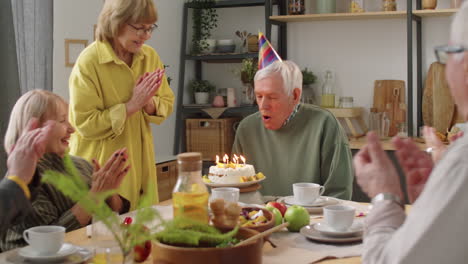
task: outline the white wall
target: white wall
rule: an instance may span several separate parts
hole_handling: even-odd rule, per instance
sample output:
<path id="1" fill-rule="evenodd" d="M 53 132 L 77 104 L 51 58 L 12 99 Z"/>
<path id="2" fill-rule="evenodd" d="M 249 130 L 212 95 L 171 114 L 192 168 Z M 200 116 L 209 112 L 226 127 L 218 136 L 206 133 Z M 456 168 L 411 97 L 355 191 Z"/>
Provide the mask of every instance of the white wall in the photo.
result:
<path id="1" fill-rule="evenodd" d="M 337 96 L 353 96 L 355 105 L 368 108 L 372 105 L 373 95 L 373 81 L 379 79 L 396 79 L 407 80 L 406 71 L 406 18 L 399 19 L 342 21 L 319 21 L 288 24 L 288 59 L 295 61 L 301 68 L 308 67 L 322 78 L 325 70 L 330 69 L 336 73 Z M 71 68 L 64 68 L 64 38 L 88 39 L 91 43 L 93 28 L 102 5 L 102 1 L 90 0 L 75 1 L 69 0 L 54 1 L 54 91 L 68 99 L 68 79 Z M 177 95 L 183 1 L 179 0 L 155 0 L 160 14 L 159 28 L 148 43 L 156 49 L 165 63 L 171 66 L 168 70 L 168 76 L 173 78 L 172 88 Z M 259 30 L 264 31 L 264 11 L 262 7 L 218 9 L 219 19 L 218 28 L 213 31 L 213 38 L 218 39 L 228 38 L 238 40 L 234 34 L 235 30 L 246 30 L 255 34 Z M 450 18 L 423 18 L 423 77 L 434 60 L 433 47 L 447 42 L 449 29 Z M 233 73 L 241 64 L 203 63 L 204 78 L 210 80 L 218 87 L 241 87 L 240 78 Z M 154 140 L 157 156 L 163 156 L 172 154 L 175 130 L 175 112 L 162 126 L 153 126 Z M 193 62 L 188 61 L 186 68 L 185 83 L 193 77 Z M 438 8 L 448 8 L 451 0 L 438 0 Z M 406 0 L 398 0 L 398 10 L 406 10 Z M 307 10 L 313 12 L 312 0 L 306 0 Z M 191 102 L 191 97 L 186 94 L 184 102 Z M 189 34 L 186 39 L 190 43 L 191 35 Z"/>
<path id="2" fill-rule="evenodd" d="M 65 67 L 65 62 L 64 39 L 68 38 L 75 39 L 87 39 L 90 44 L 93 40 L 93 25 L 97 23 L 97 18 L 102 7 L 102 1 L 90 0 L 82 0 L 78 1 L 70 0 L 61 0 L 59 1 L 54 1 L 54 78 L 53 83 L 54 91 L 68 100 L 68 79 L 72 68 Z M 153 34 L 153 37 L 146 43 L 156 49 L 165 64 L 170 65 L 167 71 L 167 75 L 173 79 L 171 87 L 177 97 L 178 74 L 180 53 L 179 53 L 181 36 L 183 1 L 155 0 L 159 15 L 158 28 Z M 172 151 L 175 133 L 175 106 L 174 113 L 161 125 L 152 125 L 156 156 L 160 157 L 172 155 Z"/>

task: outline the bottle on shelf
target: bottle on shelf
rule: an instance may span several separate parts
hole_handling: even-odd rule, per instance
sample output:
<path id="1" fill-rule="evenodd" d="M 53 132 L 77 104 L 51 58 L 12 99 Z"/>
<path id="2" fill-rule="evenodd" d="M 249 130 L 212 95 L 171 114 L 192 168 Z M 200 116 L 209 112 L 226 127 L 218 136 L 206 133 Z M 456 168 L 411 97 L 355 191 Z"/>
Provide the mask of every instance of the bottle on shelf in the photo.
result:
<path id="1" fill-rule="evenodd" d="M 382 7 L 382 11 L 396 11 L 397 9 L 397 5 L 396 0 L 383 0 Z"/>
<path id="2" fill-rule="evenodd" d="M 360 13 L 365 12 L 364 7 L 364 0 L 351 0 L 350 7 L 349 13 Z"/>
<path id="3" fill-rule="evenodd" d="M 336 1 L 334 0 L 317 0 L 316 3 L 316 13 L 335 13 L 336 11 Z"/>
<path id="4" fill-rule="evenodd" d="M 338 108 L 353 108 L 354 106 L 353 101 L 354 103 L 354 101 L 353 97 L 340 97 L 339 99 L 339 103 Z"/>
<path id="5" fill-rule="evenodd" d="M 207 188 L 202 179 L 202 162 L 201 153 L 193 152 L 179 154 L 177 157 L 178 171 L 178 178 L 173 190 L 173 209 L 174 217 L 181 215 L 196 221 L 207 223 L 209 222 L 208 207 L 208 202 L 209 194 Z"/>
<path id="6" fill-rule="evenodd" d="M 301 15 L 305 13 L 305 5 L 304 0 L 287 0 L 288 4 L 288 15 Z M 331 0 L 327 0 L 329 1 Z"/>
<path id="7" fill-rule="evenodd" d="M 322 86 L 321 105 L 322 107 L 327 108 L 334 108 L 335 106 L 335 91 L 334 85 L 335 85 L 332 72 L 328 69 L 325 73 L 325 77 L 324 82 Z"/>

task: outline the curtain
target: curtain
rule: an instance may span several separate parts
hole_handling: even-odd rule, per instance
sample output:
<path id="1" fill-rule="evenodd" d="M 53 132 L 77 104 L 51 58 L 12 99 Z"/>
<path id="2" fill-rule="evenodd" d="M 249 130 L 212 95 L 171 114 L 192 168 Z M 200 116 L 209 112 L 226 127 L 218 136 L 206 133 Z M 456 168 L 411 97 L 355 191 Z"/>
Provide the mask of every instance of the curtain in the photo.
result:
<path id="1" fill-rule="evenodd" d="M 0 1 L 0 23 L 1 27 L 0 42 L 0 92 L 0 140 L 1 144 L 0 149 L 0 179 L 6 174 L 6 153 L 3 147 L 3 140 L 8 123 L 10 112 L 14 104 L 21 94 L 19 86 L 19 82 L 16 52 L 16 48 L 11 3 L 10 1 Z"/>
<path id="2" fill-rule="evenodd" d="M 20 81 L 21 94 L 33 89 L 37 89 L 52 90 L 53 52 L 53 0 L 11 0 L 14 26 L 16 40 L 18 68 Z"/>

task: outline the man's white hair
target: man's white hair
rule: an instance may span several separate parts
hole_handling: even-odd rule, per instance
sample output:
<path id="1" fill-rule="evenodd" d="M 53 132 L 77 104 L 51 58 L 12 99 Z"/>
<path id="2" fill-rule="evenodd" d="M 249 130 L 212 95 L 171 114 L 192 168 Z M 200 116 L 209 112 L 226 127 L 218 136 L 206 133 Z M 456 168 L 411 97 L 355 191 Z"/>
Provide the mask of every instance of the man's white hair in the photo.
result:
<path id="1" fill-rule="evenodd" d="M 468 48 L 468 1 L 465 1 L 462 5 L 459 10 L 454 17 L 451 25 L 450 40 L 453 45 L 461 45 L 466 48 Z M 459 60 L 462 58 L 464 53 L 460 53 L 458 54 L 454 54 L 456 59 Z"/>
<path id="2" fill-rule="evenodd" d="M 298 88 L 302 91 L 302 82 L 303 78 L 302 73 L 300 69 L 294 62 L 290 61 L 276 61 L 268 66 L 260 70 L 255 74 L 254 81 L 262 80 L 263 79 L 269 77 L 273 75 L 279 74 L 283 82 L 283 86 L 288 96 L 292 95 L 294 88 Z"/>

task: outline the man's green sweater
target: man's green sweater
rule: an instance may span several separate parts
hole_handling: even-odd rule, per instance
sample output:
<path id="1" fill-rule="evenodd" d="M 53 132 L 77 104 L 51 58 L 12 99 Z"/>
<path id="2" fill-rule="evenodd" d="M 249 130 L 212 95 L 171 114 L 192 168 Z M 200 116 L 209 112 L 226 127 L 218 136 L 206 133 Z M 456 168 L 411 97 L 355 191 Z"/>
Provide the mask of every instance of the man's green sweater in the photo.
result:
<path id="1" fill-rule="evenodd" d="M 345 199 L 351 199 L 353 182 L 352 157 L 347 138 L 341 126 L 332 113 L 317 106 L 305 104 L 301 104 L 295 116 L 284 126 L 277 130 L 269 130 L 264 127 L 260 111 L 244 118 L 238 127 L 232 153 L 245 155 L 248 164 L 254 165 L 256 172 L 262 172 L 267 178 L 262 183 L 261 192 L 265 195 L 277 195 L 281 196 L 292 195 L 292 184 L 299 182 L 313 182 L 325 186 L 324 195 Z"/>

